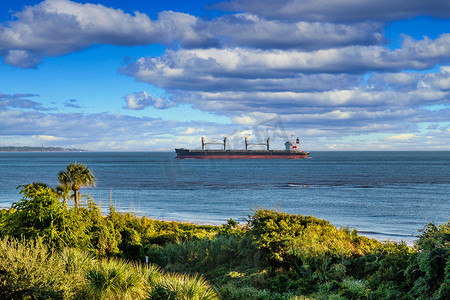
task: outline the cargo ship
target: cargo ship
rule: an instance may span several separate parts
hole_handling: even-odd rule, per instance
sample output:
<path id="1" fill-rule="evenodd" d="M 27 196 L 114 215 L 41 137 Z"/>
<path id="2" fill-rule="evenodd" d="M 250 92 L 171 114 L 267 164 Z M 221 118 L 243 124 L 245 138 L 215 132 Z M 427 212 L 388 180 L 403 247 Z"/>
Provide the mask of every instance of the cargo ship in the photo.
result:
<path id="1" fill-rule="evenodd" d="M 205 137 L 202 137 L 202 150 L 196 150 L 181 148 L 176 148 L 175 150 L 177 155 L 176 158 L 181 159 L 304 159 L 308 157 L 309 153 L 301 150 L 299 138 L 294 141 L 285 141 L 285 150 L 269 150 L 270 142 L 270 138 L 267 138 L 266 143 L 249 143 L 248 138 L 245 138 L 245 150 L 227 150 L 227 138 L 225 137 L 222 142 L 212 142 L 208 143 L 205 141 Z M 248 148 L 253 145 L 262 145 L 266 147 L 266 150 L 249 150 Z M 207 144 L 223 145 L 223 149 L 206 149 Z"/>

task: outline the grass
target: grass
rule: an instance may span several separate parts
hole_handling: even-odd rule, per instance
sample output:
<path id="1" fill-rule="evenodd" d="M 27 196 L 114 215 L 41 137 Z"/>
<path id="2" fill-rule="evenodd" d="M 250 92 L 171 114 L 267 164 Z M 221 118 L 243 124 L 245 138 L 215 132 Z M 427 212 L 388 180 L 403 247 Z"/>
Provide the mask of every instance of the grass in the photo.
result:
<path id="1" fill-rule="evenodd" d="M 88 294 L 94 299 L 144 299 L 147 294 L 147 281 L 136 265 L 119 259 L 103 259 L 93 266 L 94 267 L 87 272 L 87 286 Z"/>
<path id="2" fill-rule="evenodd" d="M 0 240 L 0 298 L 3 299 L 49 298 L 56 299 L 68 298 L 74 295 L 77 284 L 73 282 L 69 272 L 65 271 L 59 256 L 54 254 L 43 244 L 41 240 L 20 241 L 16 239 L 5 238 Z"/>
<path id="3" fill-rule="evenodd" d="M 171 299 L 176 300 L 214 300 L 219 299 L 213 288 L 211 288 L 204 278 L 198 275 L 190 276 L 182 274 L 166 274 L 166 276 L 160 276 L 150 294 L 150 299 L 161 300 Z"/>

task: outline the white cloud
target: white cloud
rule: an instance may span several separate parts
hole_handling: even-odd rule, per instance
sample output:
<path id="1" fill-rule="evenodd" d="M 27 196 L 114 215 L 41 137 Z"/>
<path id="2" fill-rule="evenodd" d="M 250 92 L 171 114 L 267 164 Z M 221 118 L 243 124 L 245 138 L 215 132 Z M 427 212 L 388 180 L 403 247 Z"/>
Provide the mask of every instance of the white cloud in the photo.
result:
<path id="1" fill-rule="evenodd" d="M 419 72 L 401 73 L 383 73 L 375 74 L 368 80 L 369 84 L 376 85 L 385 85 L 391 88 L 394 88 L 400 92 L 407 90 L 424 89 L 428 89 L 437 91 L 446 92 L 450 90 L 450 70 L 448 66 L 441 66 L 439 71 L 434 73 L 423 73 Z"/>
<path id="2" fill-rule="evenodd" d="M 149 106 L 153 106 L 154 108 L 161 109 L 165 109 L 176 106 L 177 104 L 169 101 L 160 97 L 156 98 L 149 94 L 144 91 L 137 93 L 129 94 L 125 96 L 126 105 L 124 108 L 132 110 L 140 110 L 145 108 Z"/>
<path id="3" fill-rule="evenodd" d="M 289 53 L 278 51 L 257 53 L 253 51 L 249 52 L 247 58 L 266 59 L 283 68 L 282 61 L 286 63 L 285 68 L 295 59 L 294 65 L 306 72 L 340 72 L 343 66 L 333 63 L 346 61 L 352 72 L 363 72 L 368 68 L 380 69 L 425 68 L 441 57 L 448 57 L 448 39 L 442 39 L 440 46 L 436 41 L 415 42 L 406 37 L 402 53 L 390 53 L 381 47 L 358 47 L 354 45 L 375 45 L 385 42 L 382 33 L 384 24 L 377 22 L 361 22 L 354 24 L 334 24 L 329 22 L 290 21 L 267 20 L 256 15 L 245 13 L 224 16 L 208 21 L 187 14 L 170 11 L 160 12 L 157 20 L 152 20 L 144 13 L 136 12 L 132 15 L 125 12 L 98 4 L 83 4 L 66 0 L 45 0 L 39 4 L 26 7 L 15 15 L 16 19 L 5 23 L 5 26 L 0 26 L 0 55 L 4 57 L 4 63 L 24 68 L 33 68 L 45 57 L 63 55 L 86 48 L 94 44 L 107 44 L 129 46 L 157 43 L 168 45 L 177 44 L 185 48 L 204 48 L 225 45 L 236 47 L 257 47 L 261 49 L 288 49 L 317 50 L 312 53 L 297 51 Z M 226 50 L 216 53 L 227 57 L 226 65 L 223 61 L 216 61 L 220 65 L 233 67 L 231 54 Z M 428 47 L 428 51 L 419 54 L 418 48 Z M 261 7 L 272 7 L 272 4 L 261 3 Z M 171 68 L 166 70 L 177 74 L 177 69 Z M 286 1 L 286 7 L 297 3 Z M 342 51 L 335 47 L 346 47 Z M 319 49 L 328 49 L 328 51 L 316 51 Z M 351 6 L 359 7 L 357 2 Z M 334 6 L 327 3 L 326 7 Z"/>
<path id="4" fill-rule="evenodd" d="M 46 142 L 63 141 L 67 139 L 63 137 L 52 136 L 48 135 L 32 135 L 31 138 L 40 142 Z"/>
<path id="5" fill-rule="evenodd" d="M 167 89 L 172 95 L 172 101 L 179 103 L 190 103 L 203 110 L 218 112 L 236 117 L 236 113 L 240 111 L 283 114 L 318 110 L 331 112 L 335 107 L 364 107 L 369 110 L 383 110 L 387 108 L 418 107 L 425 105 L 448 103 L 448 68 L 444 67 L 437 73 L 382 73 L 373 75 L 366 84 L 361 83 L 361 76 L 345 74 L 308 74 L 313 69 L 331 72 L 340 70 L 340 72 L 369 71 L 376 69 L 395 69 L 400 67 L 409 68 L 441 59 L 442 52 L 437 50 L 434 57 L 430 52 L 448 42 L 450 48 L 450 36 L 444 35 L 434 41 L 424 40 L 413 43 L 408 40 L 406 48 L 392 51 L 381 47 L 353 47 L 312 52 L 232 48 L 228 49 L 198 49 L 173 51 L 169 50 L 163 57 L 151 58 L 141 58 L 121 71 L 140 80 Z M 397 66 L 391 65 L 392 60 Z"/>
<path id="6" fill-rule="evenodd" d="M 384 39 L 382 35 L 383 23 L 367 22 L 363 22 L 356 24 L 336 24 L 325 22 L 313 22 L 297 21 L 291 22 L 284 20 L 268 20 L 252 14 L 244 13 L 238 14 L 226 15 L 215 19 L 205 24 L 209 31 L 216 36 L 224 37 L 221 40 L 222 44 L 230 46 L 237 46 L 264 48 L 274 48 L 278 49 L 293 48 L 312 50 L 323 48 L 341 47 L 351 45 L 367 45 L 383 43 Z"/>
<path id="7" fill-rule="evenodd" d="M 202 110 L 229 117 L 235 123 L 224 125 L 206 122 L 180 122 L 113 114 L 64 114 L 43 112 L 47 108 L 23 95 L 0 95 L 0 136 L 22 136 L 72 145 L 84 144 L 86 148 L 135 149 L 142 145 L 153 148 L 156 141 L 169 149 L 179 135 L 198 146 L 198 135 L 218 136 L 247 131 L 269 120 L 280 117 L 287 132 L 298 132 L 311 138 L 310 145 L 320 147 L 319 139 L 332 147 L 363 148 L 362 144 L 346 144 L 343 140 L 351 137 L 384 134 L 384 138 L 377 137 L 371 145 L 381 149 L 390 143 L 401 148 L 415 143 L 437 148 L 449 143 L 449 131 L 439 126 L 449 117 L 450 67 L 446 66 L 450 59 L 450 33 L 445 33 L 435 39 L 414 40 L 406 35 L 400 48 L 393 51 L 384 45 L 384 21 L 419 15 L 450 16 L 447 1 L 426 1 L 408 0 L 390 1 L 348 0 L 326 1 L 292 0 L 270 1 L 236 0 L 221 6 L 245 12 L 225 15 L 210 20 L 172 11 L 161 12 L 156 20 L 151 20 L 145 13 L 137 12 L 130 14 L 98 4 L 84 4 L 67 0 L 47 0 L 36 5 L 26 7 L 10 21 L 0 25 L 0 54 L 7 65 L 33 69 L 45 57 L 62 55 L 98 44 L 131 46 L 156 43 L 173 46 L 160 57 L 144 57 L 120 69 L 122 73 L 165 90 L 170 99 L 159 98 L 145 92 L 132 93 L 124 96 L 126 109 L 139 110 L 149 107 L 164 109 L 185 103 Z M 427 130 L 431 138 L 421 132 L 420 123 L 432 123 L 437 125 Z M 421 73 L 437 65 L 443 65 L 439 72 Z M 271 129 L 274 134 L 281 136 L 282 129 Z M 76 100 L 65 105 L 78 106 Z"/>
<path id="8" fill-rule="evenodd" d="M 16 20 L 6 22 L 5 26 L 0 26 L 0 53 L 4 58 L 4 62 L 11 65 L 26 68 L 35 67 L 45 56 L 58 56 L 86 48 L 94 44 L 107 44 L 128 46 L 139 45 L 146 45 L 154 43 L 171 44 L 176 40 L 183 46 L 189 47 L 215 44 L 214 38 L 207 33 L 196 29 L 199 22 L 197 18 L 186 14 L 168 11 L 159 13 L 159 20 L 153 21 L 145 14 L 136 11 L 133 16 L 118 9 L 109 8 L 99 4 L 83 4 L 66 0 L 45 0 L 39 4 L 25 7 L 22 11 L 15 14 Z"/>
<path id="9" fill-rule="evenodd" d="M 145 117 L 134 117 L 117 114 L 108 114 L 50 113 L 46 112 L 10 110 L 0 111 L 0 143 L 4 144 L 11 137 L 21 137 L 21 144 L 27 145 L 26 140 L 43 143 L 49 146 L 62 146 L 98 150 L 165 150 L 172 151 L 174 147 L 199 147 L 199 138 L 204 135 L 210 138 L 220 138 L 225 135 L 236 140 L 233 145 L 242 148 L 242 136 L 249 136 L 253 139 L 270 136 L 273 143 L 273 149 L 280 148 L 287 134 L 293 133 L 301 135 L 304 149 L 324 149 L 323 139 L 329 144 L 336 144 L 341 151 L 349 146 L 342 137 L 359 136 L 363 139 L 367 134 L 383 132 L 396 136 L 401 136 L 401 131 L 416 135 L 413 139 L 380 139 L 380 144 L 402 147 L 408 146 L 412 149 L 420 149 L 427 142 L 430 148 L 448 149 L 450 130 L 441 126 L 434 126 L 427 129 L 427 134 L 419 132 L 412 122 L 432 122 L 436 124 L 448 120 L 448 110 L 431 112 L 426 110 L 406 109 L 375 111 L 368 111 L 363 108 L 338 108 L 330 111 L 303 113 L 279 114 L 259 112 L 235 114 L 235 124 L 218 124 L 211 122 L 186 122 L 168 121 Z M 365 144 L 354 144 L 353 148 L 365 149 Z"/>
<path id="10" fill-rule="evenodd" d="M 375 1 L 371 0 L 335 0 L 331 1 L 327 0 L 280 0 L 276 1 L 270 0 L 232 0 L 213 5 L 212 7 L 235 11 L 245 11 L 254 13 L 261 16 L 276 19 L 284 19 L 314 21 L 321 21 L 323 20 L 341 22 L 355 22 L 369 20 L 374 20 L 389 21 L 425 15 L 435 17 L 446 18 L 450 17 L 450 4 L 448 1 L 436 0 L 430 0 L 426 1 L 420 0 L 379 0 Z"/>
<path id="11" fill-rule="evenodd" d="M 4 58 L 4 63 L 5 63 L 12 66 L 23 68 L 33 68 L 38 64 L 41 62 L 41 58 L 38 57 L 31 52 L 27 50 L 7 50 L 5 55 Z"/>
<path id="12" fill-rule="evenodd" d="M 178 132 L 179 135 L 200 135 L 205 133 L 205 129 L 201 128 L 188 127 L 179 131 Z"/>
<path id="13" fill-rule="evenodd" d="M 297 76 L 302 73 L 364 73 L 372 71 L 392 71 L 408 69 L 416 69 L 420 70 L 432 67 L 439 63 L 444 63 L 450 59 L 450 34 L 444 34 L 435 40 L 426 39 L 418 41 L 414 41 L 406 37 L 402 48 L 393 51 L 381 46 L 352 46 L 335 49 L 320 50 L 308 52 L 293 50 L 269 50 L 234 48 L 219 49 L 215 48 L 183 50 L 175 51 L 169 50 L 161 57 L 153 57 L 141 58 L 121 71 L 142 81 L 155 84 L 161 87 L 173 87 L 175 82 L 183 83 L 190 82 L 182 87 L 187 88 L 191 82 L 194 88 L 199 84 L 207 85 L 216 83 L 214 79 L 220 79 L 233 77 L 238 79 L 284 78 Z"/>
<path id="14" fill-rule="evenodd" d="M 407 141 L 411 139 L 416 137 L 416 135 L 412 134 L 398 134 L 400 135 L 395 135 L 387 137 L 386 140 L 403 141 Z"/>

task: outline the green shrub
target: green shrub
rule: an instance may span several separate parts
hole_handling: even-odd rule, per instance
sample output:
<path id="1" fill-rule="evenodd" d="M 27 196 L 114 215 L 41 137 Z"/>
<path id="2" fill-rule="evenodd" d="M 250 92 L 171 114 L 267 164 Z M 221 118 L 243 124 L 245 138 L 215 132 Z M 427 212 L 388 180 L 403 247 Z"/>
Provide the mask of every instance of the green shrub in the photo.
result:
<path id="1" fill-rule="evenodd" d="M 432 224 L 425 226 L 416 244 L 417 252 L 412 258 L 410 265 L 407 270 L 407 277 L 412 287 L 410 294 L 416 297 L 427 297 L 439 299 L 446 299 L 449 295 L 450 273 L 449 260 L 450 262 L 450 226 L 448 222 L 439 226 Z"/>
<path id="2" fill-rule="evenodd" d="M 294 215 L 272 210 L 264 210 L 260 208 L 260 209 L 254 211 L 253 216 L 250 216 L 248 222 L 251 229 L 250 233 L 255 244 L 260 249 L 265 250 L 270 261 L 277 263 L 282 262 L 286 257 L 286 252 L 288 248 L 287 243 L 302 234 L 305 228 L 316 225 L 319 226 L 331 226 L 328 221 L 320 220 L 312 216 L 306 217 L 299 215 Z"/>
<path id="3" fill-rule="evenodd" d="M 45 298 L 58 299 L 69 298 L 74 295 L 78 278 L 72 278 L 70 274 L 66 272 L 58 257 L 48 250 L 41 240 L 21 242 L 15 239 L 9 238 L 3 238 L 0 242 L 0 299 L 41 299 Z"/>
<path id="4" fill-rule="evenodd" d="M 217 295 L 215 292 L 201 276 L 190 276 L 179 274 L 166 274 L 158 279 L 155 287 L 151 289 L 149 299 L 158 300 L 213 300 L 218 299 Z"/>
<path id="5" fill-rule="evenodd" d="M 258 300 L 263 300 L 270 299 L 271 295 L 270 290 L 260 290 L 250 286 L 241 287 L 237 287 L 230 283 L 221 287 L 219 291 L 222 299 L 233 300 L 251 299 Z"/>
<path id="6" fill-rule="evenodd" d="M 25 186 L 21 192 L 25 195 L 22 199 L 14 203 L 8 213 L 3 216 L 0 228 L 0 237 L 8 236 L 29 239 L 42 238 L 45 243 L 52 248 L 59 249 L 70 247 L 90 248 L 89 239 L 87 232 L 89 227 L 81 216 L 65 208 L 63 204 L 59 201 L 59 196 L 54 190 L 44 184 L 38 184 L 34 183 Z"/>
<path id="7" fill-rule="evenodd" d="M 320 220 L 311 216 L 294 215 L 272 210 L 257 209 L 249 219 L 250 234 L 255 245 L 266 253 L 269 261 L 273 266 L 284 266 L 288 268 L 295 266 L 299 267 L 303 265 L 307 268 L 312 268 L 313 272 L 317 270 L 326 268 L 331 265 L 353 255 L 363 255 L 375 248 L 379 243 L 371 239 L 358 237 L 356 232 L 351 233 L 349 229 L 338 229 L 325 220 Z"/>
<path id="8" fill-rule="evenodd" d="M 111 259 L 108 260 L 104 259 L 95 264 L 94 267 L 87 272 L 87 291 L 89 296 L 94 299 L 144 299 L 147 294 L 147 282 L 140 270 L 137 266 L 127 263 L 123 260 Z"/>
<path id="9" fill-rule="evenodd" d="M 146 245 L 146 253 L 149 257 L 150 261 L 158 264 L 169 270 L 174 271 L 190 272 L 192 273 L 211 270 L 223 266 L 229 267 L 243 264 L 248 259 L 241 254 L 241 237 L 220 235 L 212 239 L 205 239 L 199 240 L 195 239 L 185 242 L 170 243 L 164 246 Z M 248 262 L 247 267 L 253 260 L 252 256 Z"/>
<path id="10" fill-rule="evenodd" d="M 367 289 L 366 284 L 363 280 L 356 280 L 352 278 L 347 278 L 342 281 L 340 295 L 345 297 L 348 299 L 364 299 L 368 296 L 369 289 Z"/>
<path id="11" fill-rule="evenodd" d="M 436 299 L 450 299 L 450 259 L 447 259 L 447 261 L 445 271 L 444 279 L 439 288 L 440 289 L 436 291 L 435 295 Z"/>
<path id="12" fill-rule="evenodd" d="M 161 268 L 156 265 L 152 264 L 147 264 L 142 266 L 141 267 L 140 272 L 144 277 L 147 282 L 147 285 L 150 292 L 158 283 L 163 275 Z"/>

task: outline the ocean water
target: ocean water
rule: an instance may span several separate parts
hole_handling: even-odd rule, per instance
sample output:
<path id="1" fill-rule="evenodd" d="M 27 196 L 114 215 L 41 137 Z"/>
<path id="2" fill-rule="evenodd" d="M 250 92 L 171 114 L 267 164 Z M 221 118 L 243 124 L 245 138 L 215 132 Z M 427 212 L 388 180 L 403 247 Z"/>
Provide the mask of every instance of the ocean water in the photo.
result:
<path id="1" fill-rule="evenodd" d="M 9 207 L 21 198 L 15 187 L 33 182 L 42 182 L 57 186 L 57 175 L 67 164 L 75 161 L 84 163 L 93 171 L 97 181 L 96 188 L 81 189 L 82 194 L 89 194 L 106 211 L 110 197 L 120 211 L 131 211 L 140 216 L 144 215 L 159 219 L 218 224 L 224 223 L 230 218 L 243 223 L 254 208 L 260 207 L 305 215 L 311 215 L 331 221 L 333 225 L 355 228 L 362 234 L 382 240 L 403 240 L 411 244 L 424 226 L 430 222 L 443 223 L 450 219 L 450 152 L 312 152 L 309 159 L 299 160 L 177 160 L 173 152 L 68 152 L 42 153 L 0 153 L 0 207 Z"/>

